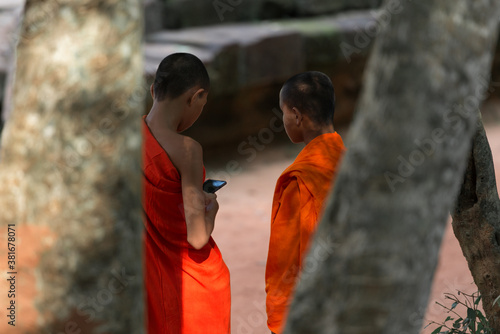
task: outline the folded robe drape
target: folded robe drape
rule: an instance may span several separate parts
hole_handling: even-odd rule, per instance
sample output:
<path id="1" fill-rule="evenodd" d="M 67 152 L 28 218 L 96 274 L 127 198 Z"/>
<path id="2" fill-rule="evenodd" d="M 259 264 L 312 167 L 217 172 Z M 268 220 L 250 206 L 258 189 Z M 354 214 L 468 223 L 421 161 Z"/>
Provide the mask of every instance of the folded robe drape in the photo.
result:
<path id="1" fill-rule="evenodd" d="M 273 201 L 271 220 L 271 232 L 265 278 L 266 282 L 266 309 L 268 317 L 268 328 L 275 333 L 281 333 L 286 319 L 286 315 L 291 301 L 297 278 L 303 265 L 303 260 L 309 245 L 312 234 L 315 232 L 318 220 L 321 215 L 323 204 L 331 186 L 345 148 L 341 137 L 336 132 L 318 136 L 306 145 L 294 161 L 281 175 L 276 185 Z"/>
<path id="2" fill-rule="evenodd" d="M 144 238 L 146 305 L 148 334 L 197 334 L 201 333 L 218 334 L 230 334 L 230 274 L 212 237 L 202 249 L 196 250 L 187 243 L 187 234 L 182 195 L 180 175 L 165 151 L 157 141 L 144 121 L 143 132 L 143 202 L 145 229 Z"/>

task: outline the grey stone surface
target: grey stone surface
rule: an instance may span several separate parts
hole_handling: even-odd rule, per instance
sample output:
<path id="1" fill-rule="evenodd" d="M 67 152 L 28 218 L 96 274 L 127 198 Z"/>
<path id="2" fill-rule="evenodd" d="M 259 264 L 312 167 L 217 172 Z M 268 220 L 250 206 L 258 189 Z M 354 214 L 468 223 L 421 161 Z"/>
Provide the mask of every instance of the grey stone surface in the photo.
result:
<path id="1" fill-rule="evenodd" d="M 216 145 L 229 140 L 237 141 L 266 127 L 272 114 L 268 111 L 278 107 L 277 98 L 282 83 L 289 77 L 299 72 L 309 70 L 318 70 L 330 75 L 335 88 L 337 100 L 335 122 L 339 125 L 348 124 L 352 119 L 362 85 L 363 72 L 374 42 L 380 29 L 390 23 L 396 17 L 385 10 L 365 10 L 347 12 L 328 16 L 269 21 L 257 23 L 238 23 L 164 31 L 148 35 L 146 39 L 146 72 L 150 81 L 162 57 L 174 52 L 191 52 L 201 58 L 207 66 L 212 82 L 212 89 L 206 109 L 207 113 L 218 122 L 202 117 L 190 131 L 191 135 L 206 145 Z M 494 78 L 500 77 L 500 57 L 497 56 L 493 71 Z M 224 120 L 231 120 L 222 131 L 216 131 Z M 497 86 L 492 87 L 493 91 L 499 91 Z M 243 113 L 253 115 L 251 119 Z M 500 54 L 500 46 L 496 53 Z"/>
<path id="2" fill-rule="evenodd" d="M 350 61 L 341 48 L 343 41 L 360 51 L 352 53 L 351 57 L 359 56 L 366 57 L 374 38 L 367 39 L 366 45 L 360 46 L 356 41 L 357 33 L 376 20 L 370 12 L 355 12 L 347 14 L 311 19 L 301 19 L 269 22 L 256 24 L 236 24 L 178 30 L 174 31 L 170 30 L 148 35 L 146 39 L 146 72 L 152 76 L 160 60 L 171 52 L 190 52 L 200 57 L 214 74 L 213 79 L 218 85 L 217 91 L 226 92 L 233 92 L 247 85 L 276 82 L 305 69 L 309 66 L 332 64 L 338 61 Z M 227 72 L 228 67 L 230 70 L 231 80 L 219 73 Z M 217 67 L 219 57 L 227 60 L 219 63 L 225 68 Z"/>
<path id="3" fill-rule="evenodd" d="M 319 15 L 327 13 L 331 13 L 336 12 L 353 9 L 361 9 L 378 8 L 382 1 L 380 0 L 331 0 L 295 0 L 298 15 Z"/>
<path id="4" fill-rule="evenodd" d="M 167 0 L 164 14 L 164 28 L 184 28 L 194 26 L 212 25 L 230 22 L 236 22 L 253 21 L 258 19 L 258 11 L 263 0 L 255 0 L 251 1 L 235 0 L 230 1 L 226 0 Z"/>
<path id="5" fill-rule="evenodd" d="M 373 39 L 369 39 L 365 45 L 346 57 L 341 48 L 342 43 L 361 46 L 356 41 L 357 33 L 376 20 L 372 13 L 364 11 L 324 17 L 263 22 L 257 24 L 249 23 L 242 23 L 164 31 L 148 35 L 145 48 L 147 77 L 150 83 L 160 61 L 169 54 L 175 52 L 189 52 L 198 56 L 206 65 L 212 81 L 212 87 L 205 113 L 218 122 L 202 117 L 191 130 L 191 135 L 206 145 L 217 145 L 222 142 L 237 141 L 268 126 L 270 118 L 274 117 L 273 108 L 279 108 L 278 101 L 279 90 L 284 81 L 293 75 L 306 70 L 319 70 L 325 72 L 332 78 L 336 91 L 337 98 L 336 123 L 345 123 L 350 121 L 361 85 L 362 74 Z M 230 120 L 221 132 L 220 125 L 226 120 Z"/>
<path id="6" fill-rule="evenodd" d="M 278 23 L 281 27 L 295 31 L 299 33 L 304 42 L 302 53 L 304 54 L 307 64 L 312 66 L 326 63 L 331 64 L 338 61 L 352 61 L 346 57 L 347 53 L 342 50 L 343 42 L 359 51 L 351 54 L 351 58 L 357 56 L 366 57 L 369 53 L 370 49 L 375 38 L 368 37 L 362 44 L 358 42 L 358 36 L 362 35 L 364 30 L 371 25 L 376 23 L 376 18 L 371 12 L 363 11 L 358 11 L 323 17 L 278 21 Z"/>
<path id="7" fill-rule="evenodd" d="M 153 34 L 148 36 L 145 50 L 146 60 L 146 70 L 149 76 L 153 76 L 157 65 L 167 54 L 174 52 L 189 52 L 194 54 L 204 61 L 208 68 L 213 82 L 213 92 L 217 94 L 234 93 L 243 88 L 251 85 L 266 84 L 285 79 L 304 68 L 303 54 L 295 51 L 302 49 L 302 41 L 299 34 L 295 31 L 273 23 L 267 24 L 239 24 L 201 28 L 193 28 L 177 31 L 166 31 Z"/>
<path id="8" fill-rule="evenodd" d="M 315 15 L 326 15 L 352 9 L 372 9 L 377 8 L 381 5 L 381 0 L 266 0 L 254 0 L 250 1 L 236 0 L 165 0 L 164 23 L 164 28 L 183 28 L 197 26 L 211 25 L 232 22 L 241 22 L 258 21 L 270 19 L 279 19 Z"/>

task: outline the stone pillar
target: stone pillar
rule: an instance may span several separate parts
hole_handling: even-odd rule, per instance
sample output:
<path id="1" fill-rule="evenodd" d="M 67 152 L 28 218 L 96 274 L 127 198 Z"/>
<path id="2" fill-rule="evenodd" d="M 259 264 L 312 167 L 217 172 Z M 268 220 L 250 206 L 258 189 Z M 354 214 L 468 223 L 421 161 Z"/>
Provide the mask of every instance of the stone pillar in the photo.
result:
<path id="1" fill-rule="evenodd" d="M 6 305 L 14 305 L 13 318 L 16 333 L 144 333 L 141 254 L 141 237 L 142 231 L 140 189 L 141 116 L 144 98 L 149 91 L 143 84 L 143 68 L 141 44 L 142 30 L 142 2 L 138 0 L 45 0 L 27 0 L 17 55 L 17 64 L 12 113 L 4 129 L 0 160 L 0 258 L 2 306 L 0 332 L 8 332 L 5 315 Z M 7 299 L 9 289 L 15 291 Z"/>

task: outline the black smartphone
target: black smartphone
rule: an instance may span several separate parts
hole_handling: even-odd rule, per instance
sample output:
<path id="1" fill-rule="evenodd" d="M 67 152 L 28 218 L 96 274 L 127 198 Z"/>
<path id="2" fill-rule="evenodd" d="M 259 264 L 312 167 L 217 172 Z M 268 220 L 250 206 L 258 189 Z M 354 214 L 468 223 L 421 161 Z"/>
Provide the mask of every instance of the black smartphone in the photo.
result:
<path id="1" fill-rule="evenodd" d="M 207 179 L 204 183 L 203 186 L 203 191 L 209 193 L 214 193 L 221 188 L 227 184 L 227 182 L 226 181 L 218 180 Z"/>

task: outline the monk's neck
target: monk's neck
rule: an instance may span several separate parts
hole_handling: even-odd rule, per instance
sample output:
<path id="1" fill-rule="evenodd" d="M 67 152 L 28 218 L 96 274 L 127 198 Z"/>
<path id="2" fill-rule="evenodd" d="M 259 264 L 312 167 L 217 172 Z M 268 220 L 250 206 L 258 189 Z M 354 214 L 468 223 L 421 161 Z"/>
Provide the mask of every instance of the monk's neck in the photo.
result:
<path id="1" fill-rule="evenodd" d="M 164 103 L 157 103 L 155 102 L 152 107 L 150 111 L 146 117 L 146 122 L 148 126 L 151 130 L 162 131 L 167 131 L 176 132 L 179 127 L 181 120 L 180 116 L 181 112 L 176 112 L 176 106 L 171 106 Z"/>
<path id="2" fill-rule="evenodd" d="M 333 125 L 329 125 L 331 126 L 326 126 L 316 129 L 312 129 L 304 133 L 304 142 L 306 145 L 314 139 L 319 136 L 324 135 L 322 134 L 334 133 L 335 131 Z"/>

